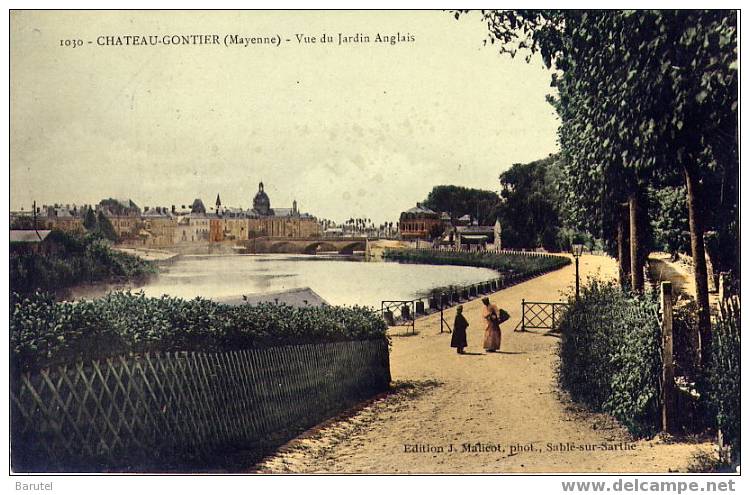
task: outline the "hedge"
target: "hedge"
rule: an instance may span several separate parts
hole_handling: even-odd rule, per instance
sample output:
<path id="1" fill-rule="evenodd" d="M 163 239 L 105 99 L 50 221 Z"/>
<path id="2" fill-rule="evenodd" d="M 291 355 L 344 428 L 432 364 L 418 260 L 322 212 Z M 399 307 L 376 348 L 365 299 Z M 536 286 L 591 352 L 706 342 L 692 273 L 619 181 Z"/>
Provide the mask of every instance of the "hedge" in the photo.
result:
<path id="1" fill-rule="evenodd" d="M 561 341 L 559 379 L 562 387 L 570 393 L 572 399 L 585 404 L 594 410 L 609 412 L 637 436 L 648 436 L 658 432 L 660 425 L 659 413 L 661 360 L 660 325 L 658 317 L 658 303 L 655 293 L 637 296 L 624 293 L 615 283 L 593 280 L 583 287 L 578 302 L 573 298 L 560 323 Z"/>
<path id="2" fill-rule="evenodd" d="M 426 264 L 468 266 L 491 269 L 500 272 L 505 275 L 516 276 L 520 277 L 538 274 L 562 267 L 571 263 L 568 257 L 555 255 L 541 256 L 532 256 L 517 254 L 498 253 L 489 251 L 479 252 L 446 251 L 434 250 L 386 249 L 383 254 L 384 258 L 396 261 Z"/>
<path id="3" fill-rule="evenodd" d="M 50 294 L 38 292 L 30 295 L 11 294 L 10 334 L 11 355 L 16 369 L 24 371 L 77 360 L 97 359 L 116 355 L 162 351 L 223 351 L 285 345 L 357 340 L 384 339 L 387 326 L 381 317 L 367 307 L 293 307 L 280 304 L 269 304 L 231 306 L 199 298 L 188 300 L 170 297 L 148 298 L 142 293 L 118 292 L 93 301 L 56 302 Z"/>

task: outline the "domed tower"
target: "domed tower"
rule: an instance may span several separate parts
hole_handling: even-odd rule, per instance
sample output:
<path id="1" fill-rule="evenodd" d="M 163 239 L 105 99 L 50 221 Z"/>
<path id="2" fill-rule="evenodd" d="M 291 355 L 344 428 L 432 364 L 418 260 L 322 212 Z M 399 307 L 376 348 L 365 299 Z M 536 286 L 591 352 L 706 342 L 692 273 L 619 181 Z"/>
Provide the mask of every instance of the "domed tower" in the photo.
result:
<path id="1" fill-rule="evenodd" d="M 191 213 L 196 214 L 206 214 L 206 209 L 204 204 L 201 199 L 197 198 L 196 198 L 192 204 L 190 208 L 191 208 Z"/>
<path id="2" fill-rule="evenodd" d="M 253 200 L 253 208 L 259 215 L 263 216 L 267 216 L 271 215 L 270 200 L 268 196 L 264 191 L 264 186 L 262 182 L 259 182 L 259 189 L 255 196 Z"/>

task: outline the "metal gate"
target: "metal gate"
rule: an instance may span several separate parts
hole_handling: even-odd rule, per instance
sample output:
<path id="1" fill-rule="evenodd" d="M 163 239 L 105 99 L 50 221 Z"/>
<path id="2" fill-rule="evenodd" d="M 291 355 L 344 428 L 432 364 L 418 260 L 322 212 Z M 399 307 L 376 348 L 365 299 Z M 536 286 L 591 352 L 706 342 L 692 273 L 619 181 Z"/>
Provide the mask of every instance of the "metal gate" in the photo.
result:
<path id="1" fill-rule="evenodd" d="M 393 300 L 391 301 L 381 301 L 381 315 L 389 326 L 398 326 L 411 327 L 412 333 L 415 333 L 415 300 Z"/>
<path id="2" fill-rule="evenodd" d="M 531 302 L 524 299 L 522 302 L 522 317 L 519 324 L 521 332 L 530 329 L 540 329 L 555 330 L 560 321 L 565 310 L 567 309 L 568 303 L 558 302 Z"/>

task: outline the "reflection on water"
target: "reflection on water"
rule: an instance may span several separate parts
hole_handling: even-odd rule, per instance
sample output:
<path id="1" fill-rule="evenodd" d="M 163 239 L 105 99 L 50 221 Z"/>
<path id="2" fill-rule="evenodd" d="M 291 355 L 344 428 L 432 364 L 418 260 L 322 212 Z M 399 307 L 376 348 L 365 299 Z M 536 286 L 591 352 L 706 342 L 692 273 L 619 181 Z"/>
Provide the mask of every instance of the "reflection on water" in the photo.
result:
<path id="1" fill-rule="evenodd" d="M 183 256 L 172 265 L 162 267 L 159 275 L 141 285 L 119 286 L 114 285 L 76 288 L 72 293 L 72 298 L 90 298 L 102 296 L 111 290 L 130 288 L 144 291 L 147 296 L 156 297 L 166 294 L 171 296 L 190 299 L 198 296 L 213 299 L 237 297 L 243 294 L 271 292 L 303 287 L 310 287 L 331 304 L 380 306 L 380 300 L 411 299 L 432 288 L 454 284 L 469 284 L 487 280 L 497 276 L 493 270 L 467 267 L 439 266 L 377 262 L 364 262 L 359 258 L 339 256 L 270 255 L 213 255 Z"/>

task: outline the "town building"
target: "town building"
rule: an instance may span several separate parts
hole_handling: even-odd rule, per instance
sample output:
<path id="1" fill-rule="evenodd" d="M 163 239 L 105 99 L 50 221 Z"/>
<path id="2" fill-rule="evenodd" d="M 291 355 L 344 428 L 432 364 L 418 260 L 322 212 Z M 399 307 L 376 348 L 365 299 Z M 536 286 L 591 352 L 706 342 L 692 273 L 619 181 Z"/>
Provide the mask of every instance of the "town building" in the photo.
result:
<path id="1" fill-rule="evenodd" d="M 195 199 L 191 205 L 189 213 L 178 215 L 175 229 L 174 244 L 187 243 L 208 243 L 210 238 L 211 225 L 210 227 L 211 218 L 206 212 L 205 204 L 199 199 Z"/>
<path id="2" fill-rule="evenodd" d="M 474 221 L 472 225 L 463 225 L 455 226 L 453 230 L 448 234 L 452 237 L 455 249 L 472 251 L 492 249 L 493 250 L 498 250 L 502 249 L 502 228 L 498 219 L 493 226 L 479 226 Z"/>
<path id="3" fill-rule="evenodd" d="M 400 237 L 405 240 L 430 239 L 436 247 L 440 246 L 464 250 L 502 249 L 502 228 L 498 219 L 494 225 L 482 226 L 468 214 L 455 218 L 448 212 L 436 212 L 417 202 L 416 206 L 401 213 L 398 225 Z"/>
<path id="4" fill-rule="evenodd" d="M 470 226 L 472 223 L 472 219 L 470 215 L 466 214 L 452 221 L 453 226 L 457 227 L 461 227 Z"/>
<path id="5" fill-rule="evenodd" d="M 258 191 L 253 199 L 253 208 L 248 214 L 248 227 L 250 236 L 259 237 L 259 236 L 303 238 L 318 237 L 322 236 L 322 227 L 314 216 L 299 211 L 297 201 L 293 201 L 291 208 L 271 208 L 270 198 L 264 190 L 264 186 L 261 181 Z"/>
<path id="6" fill-rule="evenodd" d="M 223 229 L 223 238 L 227 240 L 245 240 L 249 239 L 250 233 L 250 225 L 248 216 L 248 212 L 239 208 L 222 208 L 219 218 Z"/>
<path id="7" fill-rule="evenodd" d="M 87 206 L 56 205 L 39 207 L 36 211 L 15 211 L 10 214 L 11 227 L 15 229 L 32 229 L 76 231 L 85 232 L 84 221 L 89 210 L 101 213 L 110 221 L 122 244 L 158 248 L 166 248 L 175 244 L 200 243 L 215 243 L 227 241 L 241 241 L 256 237 L 283 237 L 300 238 L 321 237 L 323 227 L 313 215 L 299 211 L 297 201 L 293 201 L 291 208 L 272 208 L 270 200 L 261 182 L 253 200 L 253 208 L 248 210 L 224 206 L 217 194 L 215 208 L 208 209 L 200 198 L 196 198 L 190 206 L 144 207 L 143 212 L 132 200 L 104 199 L 95 207 Z"/>
<path id="8" fill-rule="evenodd" d="M 131 241 L 138 242 L 140 239 L 142 225 L 141 212 L 140 208 L 130 199 L 124 200 L 110 198 L 100 201 L 96 208 L 97 212 L 101 211 L 109 220 L 119 238 L 125 242 Z"/>
<path id="9" fill-rule="evenodd" d="M 426 207 L 419 203 L 414 207 L 401 213 L 399 220 L 399 233 L 403 239 L 428 239 L 442 235 L 444 227 L 441 215 Z"/>
<path id="10" fill-rule="evenodd" d="M 43 206 L 42 211 L 46 211 L 46 215 L 39 217 L 41 225 L 46 225 L 46 229 L 54 229 L 69 232 L 83 232 L 83 217 L 79 215 L 79 211 L 76 205 L 56 205 L 52 206 Z"/>
<path id="11" fill-rule="evenodd" d="M 32 210 L 25 211 L 23 210 L 10 212 L 10 223 L 11 229 L 27 230 L 32 229 L 59 230 L 70 232 L 83 232 L 83 208 L 79 209 L 76 205 L 63 205 L 56 204 L 52 205 L 44 205 L 41 207 L 36 207 L 36 212 Z"/>
<path id="12" fill-rule="evenodd" d="M 143 225 L 142 233 L 143 235 L 143 244 L 145 247 L 158 248 L 170 247 L 174 243 L 177 220 L 166 207 L 155 207 L 153 208 L 145 207 L 142 215 Z"/>

